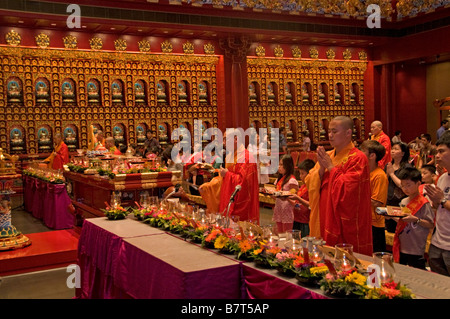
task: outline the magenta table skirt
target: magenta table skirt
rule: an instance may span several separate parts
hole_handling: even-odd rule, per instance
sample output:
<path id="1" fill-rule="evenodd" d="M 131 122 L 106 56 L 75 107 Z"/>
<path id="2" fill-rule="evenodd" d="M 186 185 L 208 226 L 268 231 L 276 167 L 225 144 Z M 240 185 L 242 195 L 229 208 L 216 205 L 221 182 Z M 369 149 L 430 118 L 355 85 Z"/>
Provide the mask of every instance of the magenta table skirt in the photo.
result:
<path id="1" fill-rule="evenodd" d="M 328 299 L 316 288 L 308 289 L 297 284 L 295 278 L 284 278 L 276 273 L 277 271 L 273 269 L 259 269 L 251 263 L 241 265 L 243 268 L 243 275 L 248 298 L 253 299 Z"/>
<path id="2" fill-rule="evenodd" d="M 192 244 L 180 238 L 151 227 L 146 224 L 129 218 L 117 221 L 110 221 L 104 218 L 85 219 L 79 241 L 78 254 L 78 263 L 81 273 L 81 287 L 76 290 L 76 298 L 102 299 L 119 298 L 150 299 L 241 299 L 241 271 L 240 262 Z"/>
<path id="3" fill-rule="evenodd" d="M 57 184 L 49 183 L 33 177 L 28 176 L 24 176 L 24 206 L 27 211 L 31 212 L 34 217 L 42 220 L 46 226 L 52 229 L 65 229 L 72 228 L 75 220 L 74 215 L 70 213 L 69 208 L 71 204 L 71 200 L 67 193 L 65 184 Z"/>

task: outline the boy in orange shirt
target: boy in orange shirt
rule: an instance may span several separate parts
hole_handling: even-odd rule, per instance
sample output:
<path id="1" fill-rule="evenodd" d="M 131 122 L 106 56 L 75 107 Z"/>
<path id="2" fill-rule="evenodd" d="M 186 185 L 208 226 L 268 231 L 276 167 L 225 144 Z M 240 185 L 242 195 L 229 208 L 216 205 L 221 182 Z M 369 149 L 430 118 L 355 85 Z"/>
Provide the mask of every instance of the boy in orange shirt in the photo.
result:
<path id="1" fill-rule="evenodd" d="M 378 166 L 378 162 L 382 159 L 385 153 L 385 147 L 380 143 L 374 140 L 366 140 L 361 144 L 360 149 L 367 156 L 369 163 L 370 174 L 371 196 L 372 220 L 373 252 L 381 252 L 386 251 L 385 224 L 385 220 L 384 216 L 378 214 L 374 211 L 378 207 L 382 207 L 386 206 L 388 187 L 388 179 L 386 173 Z"/>

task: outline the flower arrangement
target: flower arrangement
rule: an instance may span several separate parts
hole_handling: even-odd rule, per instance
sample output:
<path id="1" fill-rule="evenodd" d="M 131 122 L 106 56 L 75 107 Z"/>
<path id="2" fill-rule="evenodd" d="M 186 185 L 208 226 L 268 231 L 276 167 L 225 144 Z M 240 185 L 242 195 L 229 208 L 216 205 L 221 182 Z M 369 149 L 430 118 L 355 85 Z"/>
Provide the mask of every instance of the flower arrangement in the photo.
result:
<path id="1" fill-rule="evenodd" d="M 37 169 L 29 168 L 22 171 L 23 174 L 29 176 L 54 184 L 63 184 L 65 183 L 65 179 L 63 175 L 52 172 L 39 169 Z"/>
<path id="2" fill-rule="evenodd" d="M 106 207 L 106 209 L 101 209 L 104 213 L 107 218 L 111 220 L 117 220 L 124 219 L 129 213 L 128 209 L 126 209 L 119 205 L 114 208 L 109 206 Z"/>
<path id="3" fill-rule="evenodd" d="M 374 287 L 370 287 L 366 284 L 367 280 L 367 277 L 359 273 L 354 269 L 343 272 L 338 272 L 336 277 L 330 273 L 327 273 L 324 278 L 320 282 L 320 288 L 326 293 L 333 296 L 338 297 L 372 299 L 412 299 L 416 297 L 409 288 L 393 281 L 381 284 L 380 288 Z"/>
<path id="4" fill-rule="evenodd" d="M 69 171 L 77 173 L 84 173 L 85 170 L 88 169 L 88 166 L 81 165 L 77 165 L 73 163 L 68 163 L 67 166 L 69 170 Z"/>
<path id="5" fill-rule="evenodd" d="M 267 241 L 264 240 L 259 242 L 259 248 L 254 249 L 252 252 L 252 258 L 255 263 L 259 266 L 269 268 L 273 268 L 277 266 L 277 260 L 276 255 L 282 252 L 281 248 L 275 245 L 269 245 Z"/>

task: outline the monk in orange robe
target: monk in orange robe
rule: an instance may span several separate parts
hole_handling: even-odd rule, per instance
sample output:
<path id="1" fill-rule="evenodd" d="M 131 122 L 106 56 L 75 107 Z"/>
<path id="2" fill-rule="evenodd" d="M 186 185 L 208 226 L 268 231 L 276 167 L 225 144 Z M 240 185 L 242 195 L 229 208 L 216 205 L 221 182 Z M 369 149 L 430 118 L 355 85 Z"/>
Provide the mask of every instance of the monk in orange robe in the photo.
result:
<path id="1" fill-rule="evenodd" d="M 379 121 L 375 121 L 371 123 L 371 140 L 375 140 L 377 141 L 385 147 L 386 151 L 385 156 L 378 162 L 378 166 L 383 169 L 384 169 L 387 163 L 391 162 L 392 158 L 391 157 L 391 141 L 388 135 L 383 132 L 382 127 L 382 123 Z"/>
<path id="2" fill-rule="evenodd" d="M 353 121 L 349 118 L 344 116 L 338 116 L 329 123 L 329 139 L 333 150 L 327 152 L 320 145 L 317 150 L 318 161 L 315 167 L 311 170 L 306 179 L 306 183 L 309 194 L 311 211 L 310 220 L 310 236 L 321 237 L 325 240 L 327 245 L 333 246 L 339 243 L 347 243 L 352 244 L 355 252 L 368 255 L 372 255 L 371 202 L 370 175 L 367 157 L 352 144 Z"/>
<path id="3" fill-rule="evenodd" d="M 69 153 L 67 145 L 63 141 L 61 133 L 56 133 L 55 136 L 55 143 L 56 145 L 54 150 L 50 156 L 44 160 L 44 162 L 48 162 L 48 167 L 53 169 L 56 170 L 63 170 L 63 166 L 69 162 Z"/>

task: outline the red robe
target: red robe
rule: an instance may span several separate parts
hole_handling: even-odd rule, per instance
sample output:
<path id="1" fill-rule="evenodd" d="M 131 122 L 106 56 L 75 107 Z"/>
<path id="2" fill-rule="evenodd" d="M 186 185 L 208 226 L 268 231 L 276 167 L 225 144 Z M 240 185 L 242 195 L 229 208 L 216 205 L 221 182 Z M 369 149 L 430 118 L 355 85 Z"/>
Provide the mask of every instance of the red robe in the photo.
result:
<path id="1" fill-rule="evenodd" d="M 371 136 L 371 139 L 377 141 L 385 147 L 386 151 L 385 156 L 378 162 L 378 166 L 383 169 L 384 169 L 387 163 L 391 162 L 392 158 L 391 157 L 391 141 L 388 135 L 386 135 L 382 130 L 380 133 L 375 136 Z"/>
<path id="2" fill-rule="evenodd" d="M 230 208 L 229 216 L 239 216 L 239 220 L 242 221 L 251 220 L 259 222 L 259 190 L 257 164 L 253 161 L 250 161 L 251 154 L 245 148 L 245 161 L 242 163 L 238 163 L 241 161 L 235 161 L 235 164 L 226 163 L 226 167 L 228 171 L 222 181 L 220 192 L 220 198 L 219 211 L 225 214 L 227 209 L 230 198 L 237 185 L 241 185 L 241 190 L 236 194 L 234 202 Z"/>
<path id="3" fill-rule="evenodd" d="M 338 154 L 334 154 L 334 150 L 328 152 L 335 166 L 331 171 L 325 171 L 319 185 L 320 189 L 318 197 L 314 186 L 318 178 L 318 170 L 319 162 L 307 177 L 307 185 L 310 197 L 311 215 L 310 225 L 312 236 L 320 236 L 325 240 L 327 245 L 333 246 L 339 243 L 351 243 L 355 252 L 372 256 L 372 223 L 370 173 L 367 157 L 351 143 Z M 318 225 L 320 226 L 320 231 L 313 227 Z"/>
<path id="4" fill-rule="evenodd" d="M 68 163 L 69 161 L 69 153 L 67 145 L 62 141 L 61 142 L 55 149 L 53 153 L 47 158 L 49 161 L 49 167 L 55 170 L 63 170 L 63 165 Z"/>

